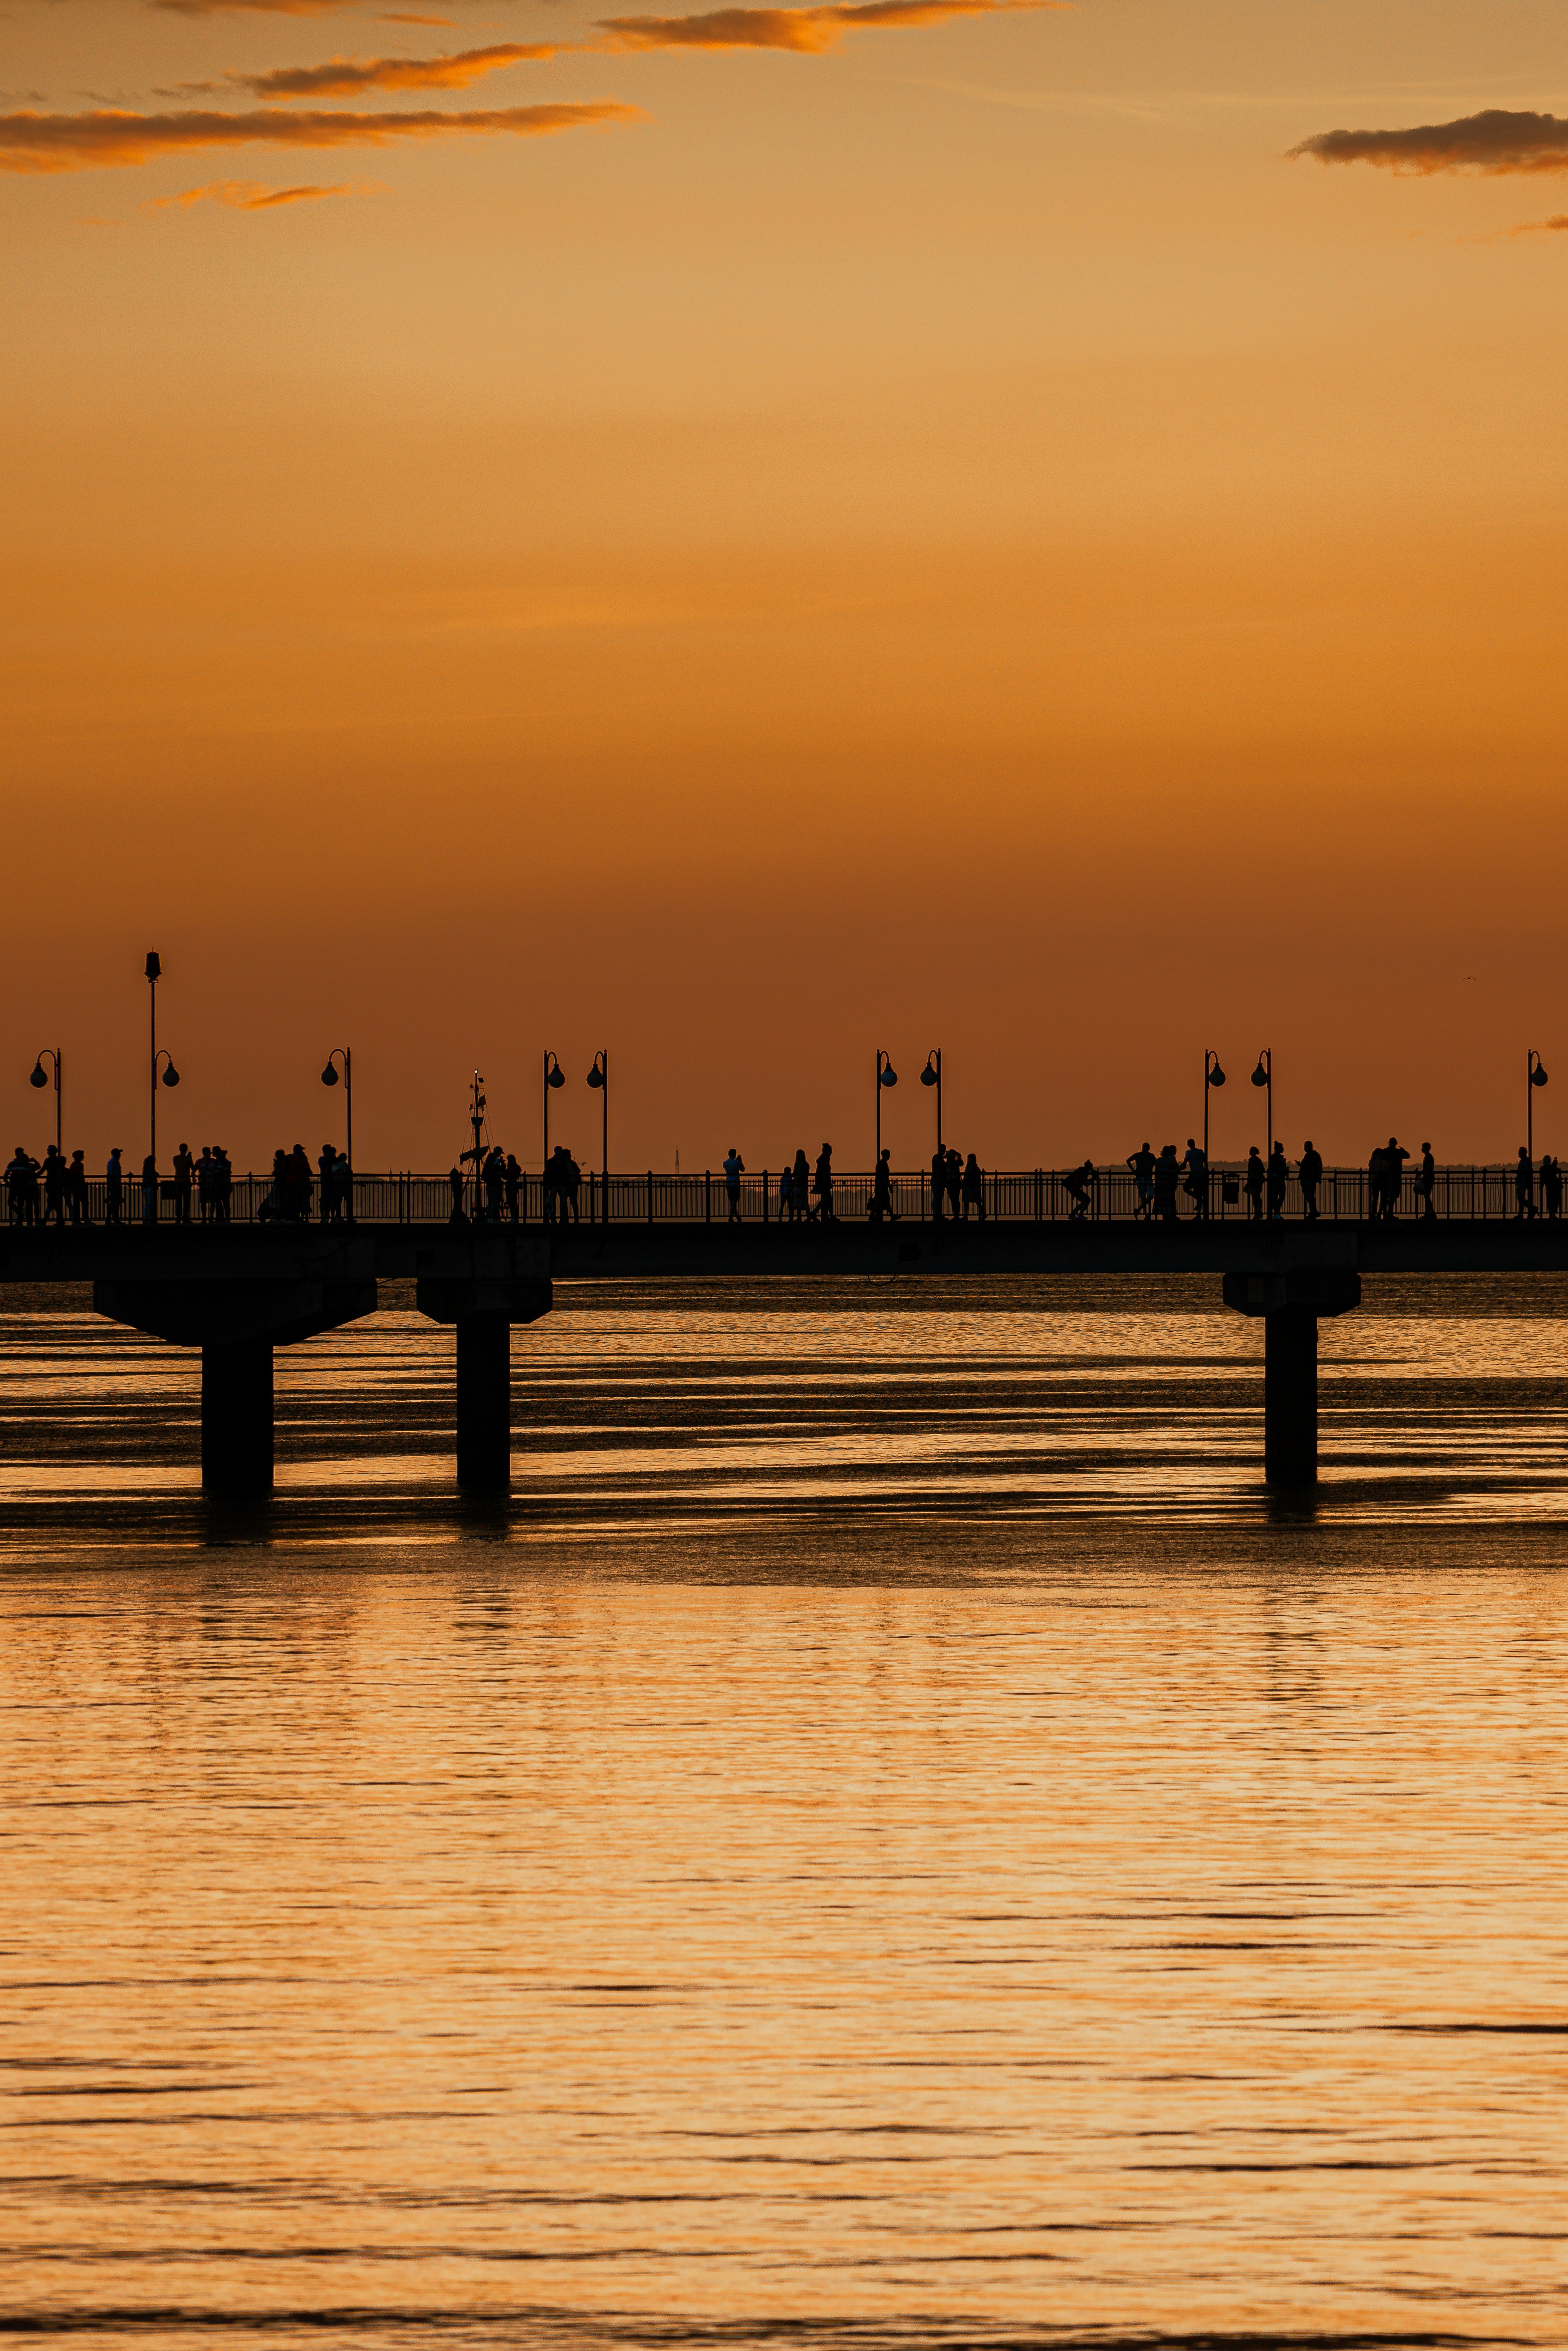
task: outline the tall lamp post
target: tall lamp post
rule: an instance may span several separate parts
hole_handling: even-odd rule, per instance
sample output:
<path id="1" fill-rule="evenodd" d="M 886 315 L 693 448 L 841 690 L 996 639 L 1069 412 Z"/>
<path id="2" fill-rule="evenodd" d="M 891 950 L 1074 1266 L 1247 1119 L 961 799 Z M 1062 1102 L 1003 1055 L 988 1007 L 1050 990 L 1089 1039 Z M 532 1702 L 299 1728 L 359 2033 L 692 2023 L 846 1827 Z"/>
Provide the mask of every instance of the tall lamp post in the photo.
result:
<path id="1" fill-rule="evenodd" d="M 543 1161 L 547 1170 L 549 1163 L 550 1150 L 549 1136 L 549 1095 L 552 1089 L 559 1089 L 565 1084 L 564 1073 L 560 1071 L 555 1053 L 547 1050 L 543 1055 Z"/>
<path id="2" fill-rule="evenodd" d="M 42 1065 L 46 1057 L 53 1063 L 53 1080 L 57 1099 L 57 1155 L 63 1156 L 62 1114 L 63 1098 L 61 1057 L 58 1049 L 43 1049 L 36 1058 L 35 1067 L 29 1074 L 29 1084 L 39 1090 L 50 1083 Z"/>
<path id="3" fill-rule="evenodd" d="M 156 1126 L 157 1092 L 160 1077 L 166 1087 L 174 1088 L 180 1081 L 179 1074 L 167 1050 L 159 1050 L 156 1034 L 156 988 L 162 975 L 159 953 L 150 951 L 146 956 L 145 975 L 150 984 L 151 1008 L 150 1122 L 150 1154 L 155 1169 L 157 1165 Z M 166 1064 L 160 1072 L 160 1061 Z"/>
<path id="4" fill-rule="evenodd" d="M 339 1072 L 335 1064 L 340 1058 L 342 1062 L 342 1078 L 345 1088 L 346 1139 L 345 1155 L 348 1165 L 349 1177 L 346 1194 L 347 1218 L 350 1224 L 354 1221 L 353 1178 L 351 1054 L 349 1049 L 332 1049 L 321 1075 L 321 1083 L 328 1088 L 339 1083 Z"/>
<path id="5" fill-rule="evenodd" d="M 1254 1087 L 1265 1089 L 1267 1092 L 1267 1157 L 1271 1160 L 1273 1137 L 1271 1094 L 1271 1049 L 1264 1049 L 1260 1051 L 1257 1066 L 1251 1075 L 1250 1081 Z"/>
<path id="6" fill-rule="evenodd" d="M 1532 1113 L 1533 1106 L 1533 1090 L 1547 1085 L 1548 1078 L 1539 1053 L 1532 1049 L 1527 1052 L 1527 1152 L 1531 1170 L 1531 1185 L 1533 1196 L 1533 1169 L 1534 1165 Z"/>
<path id="7" fill-rule="evenodd" d="M 927 1061 L 920 1075 L 920 1081 L 925 1087 L 936 1089 L 936 1125 L 937 1150 L 942 1149 L 942 1053 L 940 1049 L 932 1049 L 928 1053 Z"/>
<path id="8" fill-rule="evenodd" d="M 881 1137 L 882 1093 L 883 1088 L 890 1088 L 897 1084 L 897 1076 L 888 1053 L 881 1048 L 876 1050 L 875 1144 L 875 1165 L 880 1165 L 882 1153 Z"/>
<path id="9" fill-rule="evenodd" d="M 472 1158 L 475 1186 L 475 1223 L 484 1222 L 484 1197 L 482 1183 L 483 1152 L 481 1140 L 486 1103 L 482 1075 L 476 1069 L 472 1079 L 470 1120 L 474 1139 L 471 1152 L 460 1154 L 460 1158 Z"/>
<path id="10" fill-rule="evenodd" d="M 608 1050 L 602 1049 L 595 1054 L 593 1065 L 587 1076 L 588 1086 L 600 1091 L 601 1106 L 601 1222 L 607 1225 L 609 1206 L 608 1119 Z"/>
<path id="11" fill-rule="evenodd" d="M 1203 1148 L 1206 1165 L 1207 1162 L 1209 1143 L 1209 1090 L 1223 1087 L 1227 1081 L 1226 1074 L 1220 1064 L 1218 1053 L 1211 1049 L 1205 1051 L 1205 1081 L 1203 1123 Z"/>

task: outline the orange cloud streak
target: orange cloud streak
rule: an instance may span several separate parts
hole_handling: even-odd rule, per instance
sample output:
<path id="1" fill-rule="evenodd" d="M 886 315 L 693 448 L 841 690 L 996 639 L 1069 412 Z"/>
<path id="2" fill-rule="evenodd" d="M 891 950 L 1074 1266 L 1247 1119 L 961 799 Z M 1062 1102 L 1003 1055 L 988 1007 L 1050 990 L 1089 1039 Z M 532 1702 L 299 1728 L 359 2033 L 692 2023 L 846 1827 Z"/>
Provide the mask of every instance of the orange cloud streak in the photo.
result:
<path id="1" fill-rule="evenodd" d="M 826 5 L 798 9 L 727 8 L 685 16 L 634 16 L 601 20 L 608 39 L 602 46 L 618 51 L 690 47 L 709 50 L 760 48 L 814 55 L 835 47 L 847 32 L 862 28 L 918 26 L 966 16 L 1069 6 L 1072 0 L 828 0 Z"/>
<path id="2" fill-rule="evenodd" d="M 372 183 L 305 184 L 277 188 L 256 183 L 222 182 L 201 185 L 167 197 L 151 200 L 142 209 L 149 212 L 190 207 L 201 202 L 214 202 L 229 208 L 256 213 L 293 204 L 333 197 L 382 192 Z"/>
<path id="3" fill-rule="evenodd" d="M 1443 172 L 1470 171 L 1490 174 L 1568 172 L 1568 121 L 1547 114 L 1493 109 L 1445 124 L 1415 127 L 1400 131 L 1334 131 L 1312 137 L 1290 151 L 1291 160 L 1310 155 L 1325 163 L 1365 162 L 1401 174 L 1428 175 Z"/>
<path id="4" fill-rule="evenodd" d="M 167 153 L 255 144 L 310 149 L 384 145 L 399 140 L 423 140 L 457 135 L 545 136 L 570 130 L 644 120 L 641 110 L 615 101 L 547 104 L 488 110 L 354 113 L 258 110 L 235 114 L 203 110 L 154 115 L 104 110 L 71 116 L 25 111 L 0 116 L 0 170 L 28 174 L 143 164 Z"/>
<path id="5" fill-rule="evenodd" d="M 562 44 L 527 45 L 508 43 L 426 58 L 378 58 L 361 60 L 339 57 L 319 66 L 279 69 L 254 76 L 230 74 L 229 81 L 264 99 L 287 99 L 300 97 L 329 99 L 357 97 L 373 90 L 464 89 L 487 74 L 517 63 L 552 58 L 561 51 Z"/>

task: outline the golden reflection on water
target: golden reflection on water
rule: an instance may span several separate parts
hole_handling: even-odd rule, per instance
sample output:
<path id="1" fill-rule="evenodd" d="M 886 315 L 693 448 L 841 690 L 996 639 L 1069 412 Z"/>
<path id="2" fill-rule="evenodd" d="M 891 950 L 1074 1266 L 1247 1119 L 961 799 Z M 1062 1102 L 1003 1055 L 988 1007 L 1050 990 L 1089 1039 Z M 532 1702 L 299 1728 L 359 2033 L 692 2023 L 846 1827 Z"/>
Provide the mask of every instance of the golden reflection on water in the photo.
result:
<path id="1" fill-rule="evenodd" d="M 87 1320 L 5 1326 L 3 1381 L 0 2150 L 6 2179 L 0 2317 L 113 2344 L 163 2340 L 760 2341 L 782 2325 L 822 2341 L 1563 2341 L 1567 2030 L 1560 1301 L 1511 1315 L 1507 1293 L 1470 1290 L 1426 1322 L 1400 1303 L 1324 1329 L 1325 1486 L 1315 1510 L 1274 1511 L 1258 1487 L 1257 1333 L 1192 1305 L 1158 1323 L 1125 1311 L 743 1313 L 711 1298 L 656 1318 L 623 1296 L 563 1311 L 515 1343 L 518 1493 L 509 1514 L 450 1500 L 450 1337 L 392 1315 L 279 1360 L 280 1500 L 256 1521 L 209 1518 L 196 1496 L 191 1362 Z"/>

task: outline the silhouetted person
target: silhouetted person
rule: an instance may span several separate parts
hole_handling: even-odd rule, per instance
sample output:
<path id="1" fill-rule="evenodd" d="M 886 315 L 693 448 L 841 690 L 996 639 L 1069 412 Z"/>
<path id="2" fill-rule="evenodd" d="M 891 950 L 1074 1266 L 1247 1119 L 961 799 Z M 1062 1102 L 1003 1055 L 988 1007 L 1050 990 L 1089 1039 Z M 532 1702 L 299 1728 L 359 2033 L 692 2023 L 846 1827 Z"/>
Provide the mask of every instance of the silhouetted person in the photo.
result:
<path id="1" fill-rule="evenodd" d="M 449 1169 L 448 1179 L 450 1204 L 449 1223 L 455 1224 L 469 1222 L 465 1207 L 465 1179 L 461 1165 L 457 1165 Z"/>
<path id="2" fill-rule="evenodd" d="M 890 1159 L 890 1150 L 885 1147 L 882 1150 L 873 1176 L 873 1191 L 869 1210 L 870 1221 L 878 1224 L 898 1220 L 893 1206 Z"/>
<path id="3" fill-rule="evenodd" d="M 825 1142 L 817 1159 L 813 1181 L 813 1191 L 817 1200 L 816 1217 L 819 1222 L 836 1221 L 832 1195 L 831 1145 Z"/>
<path id="4" fill-rule="evenodd" d="M 1396 1137 L 1391 1136 L 1382 1154 L 1383 1168 L 1382 1190 L 1383 1199 L 1383 1213 L 1385 1220 L 1392 1220 L 1396 1217 L 1403 1183 L 1404 1164 L 1410 1155 L 1407 1150 L 1399 1145 Z"/>
<path id="5" fill-rule="evenodd" d="M 144 1226 L 155 1225 L 158 1218 L 158 1201 L 159 1179 L 155 1158 L 151 1153 L 144 1157 L 141 1179 L 141 1219 Z"/>
<path id="6" fill-rule="evenodd" d="M 182 1143 L 173 1158 L 172 1168 L 175 1221 L 178 1226 L 189 1224 L 194 1170 L 194 1162 L 187 1144 Z"/>
<path id="7" fill-rule="evenodd" d="M 1305 1144 L 1298 1172 L 1303 1205 L 1303 1217 L 1305 1221 L 1317 1221 L 1319 1215 L 1317 1195 L 1322 1174 L 1322 1160 L 1309 1138 Z"/>
<path id="8" fill-rule="evenodd" d="M 121 1217 L 123 1189 L 122 1147 L 115 1146 L 110 1151 L 105 1170 L 106 1201 L 106 1225 L 120 1225 Z"/>
<path id="9" fill-rule="evenodd" d="M 967 1222 L 971 1205 L 977 1210 L 977 1222 L 984 1224 L 986 1215 L 985 1179 L 983 1171 L 979 1169 L 975 1153 L 970 1152 L 964 1165 L 961 1179 L 961 1204 L 963 1219 Z"/>
<path id="10" fill-rule="evenodd" d="M 1434 1218 L 1435 1160 L 1429 1142 L 1423 1142 L 1421 1165 L 1416 1189 L 1423 1201 L 1422 1220 Z"/>
<path id="11" fill-rule="evenodd" d="M 523 1170 L 513 1154 L 507 1154 L 505 1163 L 504 1176 L 504 1195 L 507 1218 L 514 1227 L 519 1223 L 519 1198 Z"/>
<path id="12" fill-rule="evenodd" d="M 723 1166 L 727 1201 L 727 1222 L 741 1221 L 741 1203 L 740 1180 L 745 1169 L 745 1163 L 733 1143 L 723 1163 Z"/>
<path id="13" fill-rule="evenodd" d="M 233 1184 L 233 1168 L 225 1146 L 214 1146 L 214 1212 L 216 1220 L 226 1224 L 230 1221 Z"/>
<path id="14" fill-rule="evenodd" d="M 19 1144 L 5 1169 L 6 1190 L 11 1222 L 19 1225 L 33 1225 L 37 1217 L 36 1182 L 37 1165 Z"/>
<path id="15" fill-rule="evenodd" d="M 317 1161 L 322 1224 L 326 1226 L 338 1220 L 339 1206 L 336 1179 L 337 1155 L 335 1148 L 329 1142 L 324 1142 Z"/>
<path id="16" fill-rule="evenodd" d="M 486 1221 L 497 1225 L 502 1221 L 506 1168 L 505 1156 L 498 1146 L 494 1146 L 483 1162 L 482 1176 L 486 1204 Z"/>
<path id="17" fill-rule="evenodd" d="M 1063 1188 L 1074 1202 L 1070 1220 L 1082 1220 L 1087 1217 L 1092 1189 L 1098 1184 L 1098 1175 L 1092 1160 L 1086 1158 L 1080 1167 L 1066 1172 L 1061 1178 Z"/>
<path id="18" fill-rule="evenodd" d="M 290 1156 L 289 1167 L 296 1217 L 302 1223 L 309 1222 L 315 1185 L 308 1159 L 302 1144 L 297 1143 Z"/>
<path id="19" fill-rule="evenodd" d="M 797 1150 L 792 1166 L 789 1202 L 791 1223 L 810 1217 L 810 1170 L 803 1147 Z"/>
<path id="20" fill-rule="evenodd" d="M 212 1220 L 215 1206 L 216 1168 L 211 1145 L 204 1146 L 196 1162 L 195 1179 L 195 1196 L 198 1221 L 204 1226 Z"/>
<path id="21" fill-rule="evenodd" d="M 1196 1217 L 1200 1220 L 1207 1219 L 1209 1210 L 1209 1184 L 1207 1155 L 1190 1135 L 1186 1141 L 1186 1151 L 1181 1164 L 1185 1171 L 1186 1191 L 1194 1201 Z"/>
<path id="22" fill-rule="evenodd" d="M 1139 1150 L 1127 1157 L 1125 1164 L 1134 1175 L 1135 1196 L 1134 1217 L 1147 1219 L 1154 1211 L 1155 1156 L 1146 1139 Z"/>
<path id="23" fill-rule="evenodd" d="M 962 1205 L 962 1162 L 960 1155 L 956 1148 L 949 1146 L 945 1155 L 946 1191 L 953 1218 L 956 1222 L 960 1218 Z"/>
<path id="24" fill-rule="evenodd" d="M 1179 1165 L 1174 1143 L 1167 1143 L 1162 1149 L 1155 1162 L 1154 1172 L 1154 1212 L 1156 1221 L 1175 1221 L 1177 1216 L 1177 1196 L 1179 1182 Z"/>
<path id="25" fill-rule="evenodd" d="M 74 1227 L 90 1221 L 88 1213 L 88 1185 L 84 1151 L 75 1151 L 65 1175 L 65 1192 L 70 1224 Z"/>
<path id="26" fill-rule="evenodd" d="M 57 1224 L 64 1223 L 64 1183 L 66 1162 L 55 1145 L 51 1144 L 47 1148 L 43 1167 L 44 1202 L 44 1223 L 48 1223 L 52 1217 Z"/>
<path id="27" fill-rule="evenodd" d="M 1518 1217 L 1533 1217 L 1535 1212 L 1533 1172 L 1527 1146 L 1520 1146 L 1515 1175 L 1515 1185 Z"/>
<path id="28" fill-rule="evenodd" d="M 562 1206 L 562 1222 L 580 1223 L 579 1206 L 579 1191 L 581 1173 L 580 1165 L 568 1149 L 563 1155 L 561 1176 Z"/>
<path id="29" fill-rule="evenodd" d="M 1268 1216 L 1270 1220 L 1278 1220 L 1282 1217 L 1289 1180 L 1289 1163 L 1281 1143 L 1277 1140 L 1272 1145 L 1267 1167 Z"/>
<path id="30" fill-rule="evenodd" d="M 946 1163 L 945 1151 L 939 1145 L 933 1153 L 931 1164 L 930 1185 L 933 1221 L 939 1226 L 944 1220 L 946 1183 Z"/>
<path id="31" fill-rule="evenodd" d="M 1540 1169 L 1542 1208 L 1549 1220 L 1557 1220 L 1561 1215 L 1563 1194 L 1563 1180 L 1559 1164 L 1554 1155 L 1543 1155 Z"/>
<path id="32" fill-rule="evenodd" d="M 1245 1174 L 1245 1186 L 1248 1200 L 1249 1220 L 1262 1220 L 1266 1172 L 1258 1146 L 1252 1145 L 1249 1150 Z"/>

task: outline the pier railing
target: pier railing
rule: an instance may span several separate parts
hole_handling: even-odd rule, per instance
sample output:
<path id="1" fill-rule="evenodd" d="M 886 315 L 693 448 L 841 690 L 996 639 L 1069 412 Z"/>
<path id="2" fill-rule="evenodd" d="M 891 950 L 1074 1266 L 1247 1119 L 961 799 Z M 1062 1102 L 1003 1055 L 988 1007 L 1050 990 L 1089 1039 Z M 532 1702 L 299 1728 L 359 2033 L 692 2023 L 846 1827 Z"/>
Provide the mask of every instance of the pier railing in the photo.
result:
<path id="1" fill-rule="evenodd" d="M 729 1217 L 729 1196 L 722 1173 L 583 1172 L 579 1185 L 574 1220 L 585 1224 L 724 1224 Z M 1134 1176 L 1124 1165 L 1096 1168 L 1082 1206 L 1068 1186 L 1081 1169 L 988 1170 L 983 1178 L 985 1219 L 1001 1222 L 1132 1221 L 1143 1214 Z M 453 1218 L 453 1192 L 448 1176 L 421 1171 L 355 1173 L 352 1211 L 355 1221 L 386 1225 L 446 1224 Z M 1445 1165 L 1436 1168 L 1430 1207 L 1438 1219 L 1503 1219 L 1518 1215 L 1517 1165 Z M 235 1174 L 226 1203 L 204 1202 L 193 1190 L 187 1211 L 193 1225 L 219 1219 L 246 1224 L 293 1220 L 275 1198 L 271 1175 Z M 1251 1213 L 1241 1164 L 1215 1162 L 1209 1168 L 1207 1205 L 1184 1187 L 1176 1192 L 1176 1216 L 1185 1222 L 1206 1212 L 1216 1220 L 1242 1220 Z M 1366 1167 L 1325 1167 L 1316 1194 L 1322 1222 L 1357 1222 L 1369 1216 L 1369 1176 Z M 785 1221 L 777 1171 L 758 1171 L 741 1177 L 737 1210 L 747 1224 Z M 904 1171 L 892 1176 L 892 1208 L 900 1221 L 930 1222 L 932 1212 L 929 1175 Z M 834 1172 L 832 1212 L 841 1222 L 866 1222 L 872 1203 L 873 1175 Z M 561 1212 L 537 1172 L 528 1172 L 517 1186 L 517 1221 L 538 1228 Z M 40 1183 L 32 1218 L 8 1187 L 0 1196 L 0 1223 L 44 1221 L 49 1211 Z M 108 1214 L 107 1182 L 94 1177 L 78 1211 L 89 1224 L 102 1225 Z M 140 1173 L 124 1182 L 119 1221 L 127 1226 L 145 1222 Z M 155 1219 L 169 1225 L 182 1215 L 174 1186 L 166 1176 L 159 1184 Z M 1416 1173 L 1406 1167 L 1398 1202 L 1400 1216 L 1425 1213 Z M 1292 1171 L 1281 1210 L 1287 1219 L 1299 1220 L 1305 1211 L 1298 1177 Z M 463 1213 L 477 1219 L 481 1203 L 471 1176 L 463 1187 Z M 1538 1179 L 1531 1198 L 1535 1213 L 1546 1213 Z M 319 1189 L 311 1196 L 310 1222 L 320 1222 Z M 805 1207 L 814 1216 L 820 1203 L 813 1193 Z M 503 1202 L 501 1221 L 511 1222 L 511 1209 Z M 978 1205 L 969 1204 L 968 1218 L 978 1218 Z"/>

